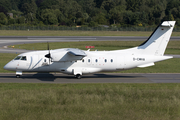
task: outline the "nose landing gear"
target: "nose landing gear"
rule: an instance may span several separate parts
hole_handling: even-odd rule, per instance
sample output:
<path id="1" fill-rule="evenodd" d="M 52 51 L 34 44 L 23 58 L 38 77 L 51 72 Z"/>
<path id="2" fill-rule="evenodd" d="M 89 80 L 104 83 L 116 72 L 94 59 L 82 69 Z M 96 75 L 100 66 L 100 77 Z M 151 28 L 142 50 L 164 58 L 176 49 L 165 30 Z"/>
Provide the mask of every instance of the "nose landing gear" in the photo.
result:
<path id="1" fill-rule="evenodd" d="M 22 76 L 22 71 L 16 71 L 16 78 L 20 78 L 21 74 Z"/>

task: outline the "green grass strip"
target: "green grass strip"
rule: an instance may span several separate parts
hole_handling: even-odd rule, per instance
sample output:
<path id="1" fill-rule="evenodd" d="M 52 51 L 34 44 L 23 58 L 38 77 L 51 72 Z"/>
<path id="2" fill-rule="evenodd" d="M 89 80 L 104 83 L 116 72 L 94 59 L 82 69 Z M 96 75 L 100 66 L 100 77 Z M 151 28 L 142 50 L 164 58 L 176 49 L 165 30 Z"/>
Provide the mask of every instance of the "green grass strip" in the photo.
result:
<path id="1" fill-rule="evenodd" d="M 27 31 L 23 30 L 0 30 L 0 36 L 150 36 L 152 32 L 142 31 L 52 31 L 44 30 L 46 31 L 42 30 L 32 30 L 28 31 L 27 29 Z M 172 36 L 180 36 L 179 32 L 174 32 L 173 31 Z"/>
<path id="2" fill-rule="evenodd" d="M 106 50 L 106 51 L 113 50 L 125 49 L 134 47 L 139 45 L 144 42 L 142 41 L 84 41 L 82 42 L 61 42 L 49 43 L 50 47 L 50 49 L 70 48 L 78 48 L 83 50 L 87 50 L 86 47 L 87 46 L 95 46 L 95 48 L 90 50 L 101 50 L 103 51 Z M 34 43 L 30 44 L 26 44 L 14 45 L 14 47 L 18 49 L 35 50 L 47 50 L 47 43 Z M 180 41 L 170 41 L 167 47 L 165 54 L 180 54 Z M 9 47 L 11 47 L 10 45 Z"/>
<path id="3" fill-rule="evenodd" d="M 154 120 L 167 120 L 171 119 L 178 120 L 180 117 L 180 84 L 33 84 L 1 83 L 0 86 L 0 120 L 8 120 L 12 119 L 21 120 L 45 120 L 78 120 L 111 120 L 137 119 Z"/>

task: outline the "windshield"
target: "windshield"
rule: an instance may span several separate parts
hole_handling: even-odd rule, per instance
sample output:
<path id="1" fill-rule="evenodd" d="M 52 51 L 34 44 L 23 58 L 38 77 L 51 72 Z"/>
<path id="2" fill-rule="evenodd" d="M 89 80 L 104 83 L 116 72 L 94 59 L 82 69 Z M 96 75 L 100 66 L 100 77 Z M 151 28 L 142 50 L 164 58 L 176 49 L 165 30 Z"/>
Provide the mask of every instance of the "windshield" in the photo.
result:
<path id="1" fill-rule="evenodd" d="M 14 60 L 20 60 L 21 56 L 16 56 L 18 57 L 14 58 Z"/>
<path id="2" fill-rule="evenodd" d="M 16 56 L 18 57 L 14 58 L 14 60 L 22 60 L 26 61 L 27 60 L 26 56 Z"/>
<path id="3" fill-rule="evenodd" d="M 22 56 L 21 59 L 22 60 L 26 60 L 26 56 Z"/>

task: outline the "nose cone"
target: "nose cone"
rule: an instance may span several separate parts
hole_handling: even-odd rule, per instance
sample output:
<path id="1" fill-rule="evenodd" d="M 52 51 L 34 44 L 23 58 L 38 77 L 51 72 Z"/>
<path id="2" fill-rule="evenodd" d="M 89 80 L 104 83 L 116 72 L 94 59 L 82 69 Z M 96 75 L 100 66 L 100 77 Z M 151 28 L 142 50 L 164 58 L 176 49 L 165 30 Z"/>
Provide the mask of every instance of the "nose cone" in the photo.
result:
<path id="1" fill-rule="evenodd" d="M 5 71 L 6 70 L 15 70 L 16 68 L 15 67 L 15 63 L 14 65 L 12 61 L 8 63 L 4 66 Z"/>

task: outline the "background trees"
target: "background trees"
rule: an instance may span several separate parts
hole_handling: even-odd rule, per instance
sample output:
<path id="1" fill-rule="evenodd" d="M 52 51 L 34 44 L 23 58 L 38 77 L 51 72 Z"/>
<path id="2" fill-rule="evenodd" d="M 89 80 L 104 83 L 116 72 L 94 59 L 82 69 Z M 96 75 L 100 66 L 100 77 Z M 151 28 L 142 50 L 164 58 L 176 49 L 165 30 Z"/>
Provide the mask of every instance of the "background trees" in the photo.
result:
<path id="1" fill-rule="evenodd" d="M 0 0 L 0 24 L 4 25 L 17 24 L 25 24 L 36 25 L 40 24 L 49 25 L 61 25 L 72 26 L 81 25 L 90 26 L 105 25 L 109 25 L 116 24 L 122 26 L 146 26 L 159 24 L 163 20 L 176 20 L 178 25 L 180 26 L 180 0 Z M 9 17 L 8 13 L 13 13 L 13 18 Z"/>

